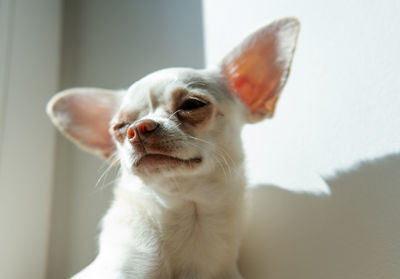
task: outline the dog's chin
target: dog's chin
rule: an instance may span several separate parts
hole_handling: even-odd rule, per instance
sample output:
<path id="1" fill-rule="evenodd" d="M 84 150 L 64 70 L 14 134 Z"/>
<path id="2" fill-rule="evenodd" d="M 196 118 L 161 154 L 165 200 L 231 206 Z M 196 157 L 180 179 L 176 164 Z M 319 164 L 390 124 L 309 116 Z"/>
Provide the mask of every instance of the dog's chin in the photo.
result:
<path id="1" fill-rule="evenodd" d="M 160 154 L 145 154 L 133 162 L 132 166 L 135 172 L 145 174 L 152 174 L 179 171 L 188 171 L 193 170 L 197 168 L 201 165 L 202 161 L 202 157 L 196 157 L 188 159 L 184 159 L 168 155 Z"/>

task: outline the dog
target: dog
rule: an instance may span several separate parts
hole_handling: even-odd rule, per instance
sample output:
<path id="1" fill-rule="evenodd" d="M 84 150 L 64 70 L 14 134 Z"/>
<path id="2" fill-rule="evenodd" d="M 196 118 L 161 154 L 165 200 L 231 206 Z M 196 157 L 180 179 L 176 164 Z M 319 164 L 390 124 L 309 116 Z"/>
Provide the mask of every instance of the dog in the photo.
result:
<path id="1" fill-rule="evenodd" d="M 237 264 L 240 247 L 245 225 L 246 205 L 245 199 L 246 181 L 241 135 L 243 124 L 254 123 L 273 116 L 278 98 L 287 80 L 299 32 L 299 22 L 293 18 L 283 18 L 266 25 L 249 36 L 223 58 L 219 66 L 213 69 L 198 70 L 187 68 L 168 68 L 150 74 L 136 82 L 126 90 L 118 91 L 93 88 L 72 88 L 59 93 L 48 102 L 47 112 L 55 126 L 70 139 L 81 147 L 111 162 L 119 162 L 120 175 L 115 187 L 113 203 L 102 221 L 98 256 L 90 265 L 72 278 L 77 279 L 236 279 L 243 278 Z"/>

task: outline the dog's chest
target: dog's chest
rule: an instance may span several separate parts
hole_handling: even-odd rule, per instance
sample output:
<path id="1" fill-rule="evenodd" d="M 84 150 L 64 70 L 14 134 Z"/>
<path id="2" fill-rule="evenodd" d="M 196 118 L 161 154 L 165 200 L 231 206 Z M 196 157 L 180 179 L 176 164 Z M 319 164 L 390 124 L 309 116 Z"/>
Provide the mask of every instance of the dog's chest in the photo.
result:
<path id="1" fill-rule="evenodd" d="M 110 211 L 105 221 L 101 247 L 115 254 L 115 258 L 120 260 L 118 269 L 133 276 L 125 278 L 140 278 L 163 279 L 172 278 L 176 279 L 185 278 L 212 278 L 212 274 L 217 274 L 224 265 L 223 259 L 227 259 L 227 255 L 234 255 L 236 251 L 227 243 L 232 243 L 232 227 L 226 225 L 217 215 L 205 212 L 195 207 L 192 202 L 172 210 L 164 212 L 155 218 L 142 210 L 131 210 L 127 207 L 121 207 Z"/>
<path id="2" fill-rule="evenodd" d="M 182 208 L 165 216 L 165 220 L 161 227 L 163 237 L 161 243 L 162 249 L 168 258 L 171 268 L 178 270 L 188 270 L 196 266 L 196 268 L 203 266 L 211 269 L 215 262 L 213 257 L 218 257 L 219 254 L 223 253 L 224 242 L 225 228 L 215 225 L 221 221 L 212 214 L 206 214 L 201 208 L 197 208 L 195 204 L 190 203 Z"/>
<path id="3" fill-rule="evenodd" d="M 186 278 L 221 278 L 221 270 L 225 269 L 226 264 L 226 260 L 231 261 L 230 256 L 236 253 L 235 248 L 231 244 L 235 241 L 236 235 L 233 228 L 234 222 L 225 220 L 222 216 L 229 218 L 227 214 L 220 215 L 219 212 L 209 211 L 205 208 L 197 207 L 194 203 L 189 203 L 182 208 L 170 213 L 165 216 L 164 222 L 160 228 L 162 230 L 161 251 L 165 256 L 162 260 L 167 262 L 171 277 L 175 279 Z"/>

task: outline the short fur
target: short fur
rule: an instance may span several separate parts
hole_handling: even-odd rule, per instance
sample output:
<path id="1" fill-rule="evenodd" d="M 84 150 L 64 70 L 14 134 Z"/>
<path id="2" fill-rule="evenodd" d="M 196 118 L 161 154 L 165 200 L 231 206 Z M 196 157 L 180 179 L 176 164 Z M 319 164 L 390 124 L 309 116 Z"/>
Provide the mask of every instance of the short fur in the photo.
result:
<path id="1" fill-rule="evenodd" d="M 132 279 L 237 279 L 242 278 L 237 266 L 238 255 L 244 226 L 246 178 L 244 168 L 244 157 L 240 133 L 245 122 L 255 122 L 273 115 L 277 99 L 287 79 L 299 29 L 298 20 L 286 18 L 274 22 L 256 31 L 224 58 L 220 66 L 214 70 L 198 70 L 183 68 L 174 68 L 157 71 L 136 82 L 126 91 L 116 91 L 88 88 L 69 89 L 56 95 L 48 104 L 47 111 L 53 122 L 65 135 L 84 148 L 111 161 L 115 158 L 120 164 L 121 174 L 115 188 L 113 202 L 102 222 L 102 229 L 99 240 L 99 254 L 91 264 L 72 278 L 77 279 Z"/>

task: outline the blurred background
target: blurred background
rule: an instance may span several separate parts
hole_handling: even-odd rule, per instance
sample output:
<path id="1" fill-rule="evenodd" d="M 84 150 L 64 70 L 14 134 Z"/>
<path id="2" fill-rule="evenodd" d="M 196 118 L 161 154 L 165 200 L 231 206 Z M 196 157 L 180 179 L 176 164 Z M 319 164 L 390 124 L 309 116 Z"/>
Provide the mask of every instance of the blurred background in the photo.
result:
<path id="1" fill-rule="evenodd" d="M 400 2 L 396 0 L 339 0 L 335 1 L 255 0 L 146 0 L 0 0 L 0 279 L 47 279 L 67 278 L 86 266 L 95 257 L 99 220 L 110 204 L 114 171 L 108 172 L 106 163 L 78 149 L 54 130 L 45 113 L 46 103 L 55 92 L 74 86 L 88 86 L 118 89 L 125 88 L 148 73 L 161 68 L 180 66 L 198 68 L 215 67 L 226 53 L 250 32 L 276 18 L 290 16 L 299 17 L 302 27 L 289 81 L 282 95 L 274 118 L 259 124 L 244 127 L 243 137 L 247 158 L 248 174 L 254 196 L 253 226 L 244 244 L 241 263 L 246 278 L 297 279 L 344 278 L 367 279 L 400 278 L 400 31 Z"/>

